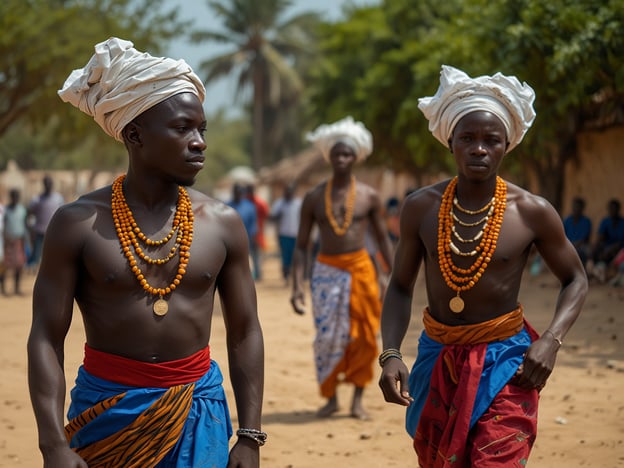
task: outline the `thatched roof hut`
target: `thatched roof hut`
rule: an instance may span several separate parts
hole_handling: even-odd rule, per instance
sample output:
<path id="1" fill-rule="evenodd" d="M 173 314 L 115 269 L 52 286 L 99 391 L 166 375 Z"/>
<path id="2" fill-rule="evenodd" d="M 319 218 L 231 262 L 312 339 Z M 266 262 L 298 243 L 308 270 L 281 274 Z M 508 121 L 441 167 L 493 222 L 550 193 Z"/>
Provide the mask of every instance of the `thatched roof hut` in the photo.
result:
<path id="1" fill-rule="evenodd" d="M 301 195 L 331 175 L 331 168 L 324 159 L 320 151 L 312 146 L 291 157 L 283 159 L 274 165 L 260 170 L 258 174 L 258 185 L 267 186 L 273 198 L 281 195 L 285 186 L 295 182 L 297 189 L 297 194 Z M 401 198 L 408 189 L 415 187 L 415 180 L 407 174 L 397 174 L 390 170 L 380 167 L 375 167 L 364 164 L 359 164 L 353 169 L 357 178 L 376 188 L 383 200 L 393 196 Z"/>

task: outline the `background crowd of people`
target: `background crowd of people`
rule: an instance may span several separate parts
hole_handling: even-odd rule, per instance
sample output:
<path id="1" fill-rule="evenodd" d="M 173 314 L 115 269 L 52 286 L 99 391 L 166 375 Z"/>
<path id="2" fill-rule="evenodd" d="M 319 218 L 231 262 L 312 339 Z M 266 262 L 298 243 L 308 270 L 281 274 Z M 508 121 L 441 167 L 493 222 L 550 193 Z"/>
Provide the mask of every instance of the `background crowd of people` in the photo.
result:
<path id="1" fill-rule="evenodd" d="M 614 286 L 624 286 L 624 219 L 620 213 L 621 207 L 620 201 L 615 198 L 609 200 L 606 206 L 607 214 L 601 219 L 595 232 L 592 227 L 592 220 L 584 214 L 585 200 L 580 197 L 575 197 L 572 202 L 571 213 L 564 218 L 564 226 L 566 235 L 573 244 L 590 278 L 601 283 L 608 283 Z"/>
<path id="2" fill-rule="evenodd" d="M 43 191 L 25 204 L 22 200 L 22 195 L 19 189 L 11 188 L 8 194 L 8 202 L 4 205 L 0 203 L 0 290 L 3 295 L 7 295 L 11 293 L 8 287 L 8 279 L 11 278 L 13 282 L 12 293 L 16 295 L 24 294 L 21 285 L 22 275 L 25 270 L 36 271 L 40 261 L 44 236 L 48 225 L 55 211 L 65 202 L 64 197 L 53 189 L 53 179 L 47 175 L 42 179 Z"/>
<path id="3" fill-rule="evenodd" d="M 21 191 L 15 188 L 10 189 L 5 203 L 0 204 L 0 291 L 3 295 L 12 294 L 23 295 L 21 279 L 24 272 L 35 272 L 39 263 L 45 230 L 53 214 L 65 201 L 63 195 L 54 190 L 54 183 L 51 176 L 47 175 L 42 180 L 42 192 L 28 201 L 23 201 Z M 269 201 L 258 195 L 254 183 L 236 182 L 232 188 L 232 197 L 227 204 L 236 208 L 244 222 L 250 238 L 250 257 L 254 279 L 261 282 L 263 257 L 274 253 L 280 256 L 282 276 L 287 286 L 291 278 L 291 267 L 299 223 L 302 197 L 297 194 L 296 183 L 285 185 L 282 194 Z M 563 219 L 566 235 L 575 247 L 591 281 L 616 287 L 624 287 L 624 219 L 619 198 L 607 200 L 605 216 L 594 223 L 585 213 L 586 200 L 581 197 L 574 197 L 569 212 Z M 415 190 L 411 188 L 404 193 L 388 197 L 384 203 L 383 215 L 391 242 L 395 247 L 399 237 L 398 222 L 403 200 Z M 315 258 L 318 248 L 317 235 L 314 231 L 309 256 L 308 265 Z M 541 257 L 537 256 L 531 265 L 533 273 L 538 274 L 543 268 Z M 376 265 L 383 262 L 376 251 L 373 243 L 367 242 Z M 267 240 L 268 223 L 272 224 L 275 235 L 275 243 Z M 273 245 L 277 245 L 277 252 L 269 251 Z M 9 280 L 14 285 L 9 288 Z"/>

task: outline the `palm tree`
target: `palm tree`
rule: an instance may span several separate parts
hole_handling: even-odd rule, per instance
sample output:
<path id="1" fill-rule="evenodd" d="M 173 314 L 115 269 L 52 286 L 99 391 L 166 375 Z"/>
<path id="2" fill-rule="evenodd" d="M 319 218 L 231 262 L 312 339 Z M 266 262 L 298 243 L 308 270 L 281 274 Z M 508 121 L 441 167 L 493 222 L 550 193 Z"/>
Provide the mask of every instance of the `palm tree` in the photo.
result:
<path id="1" fill-rule="evenodd" d="M 206 82 L 235 73 L 237 74 L 237 86 L 236 95 L 237 99 L 245 88 L 251 87 L 253 97 L 251 102 L 253 131 L 252 156 L 252 165 L 255 170 L 260 169 L 265 161 L 266 145 L 264 139 L 265 131 L 269 134 L 274 133 L 274 129 L 266 127 L 264 117 L 269 109 L 276 109 L 285 102 L 291 103 L 297 100 L 303 89 L 303 83 L 294 66 L 299 55 L 310 53 L 314 29 L 319 22 L 317 13 L 304 13 L 282 21 L 281 18 L 284 12 L 292 3 L 288 0 L 209 0 L 208 5 L 223 21 L 224 31 L 196 31 L 191 36 L 195 42 L 212 41 L 234 45 L 234 50 L 200 63 L 200 72 L 205 74 Z M 271 125 L 275 125 L 278 119 L 274 119 Z"/>

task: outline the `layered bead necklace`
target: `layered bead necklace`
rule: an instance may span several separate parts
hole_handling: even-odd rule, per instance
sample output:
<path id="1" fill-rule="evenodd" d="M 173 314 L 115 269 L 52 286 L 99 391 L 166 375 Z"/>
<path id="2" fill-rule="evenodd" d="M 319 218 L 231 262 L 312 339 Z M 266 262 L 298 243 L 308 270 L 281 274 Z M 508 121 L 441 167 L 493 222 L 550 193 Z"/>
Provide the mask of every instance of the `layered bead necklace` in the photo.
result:
<path id="1" fill-rule="evenodd" d="M 347 194 L 345 202 L 345 210 L 344 221 L 341 226 L 339 226 L 333 214 L 331 195 L 333 178 L 330 178 L 327 183 L 325 189 L 325 212 L 334 233 L 339 236 L 343 236 L 348 230 L 352 222 L 353 218 L 356 194 L 356 185 L 355 176 L 351 176 L 349 191 Z"/>
<path id="2" fill-rule="evenodd" d="M 182 186 L 178 187 L 178 199 L 172 227 L 165 237 L 159 240 L 151 240 L 140 230 L 128 205 L 123 192 L 123 182 L 126 176 L 121 174 L 114 182 L 112 186 L 112 215 L 120 245 L 132 271 L 142 287 L 148 294 L 160 297 L 153 303 L 153 310 L 156 315 L 163 316 L 168 312 L 168 305 L 163 297 L 176 289 L 186 272 L 187 265 L 190 259 L 190 251 L 193 235 L 193 225 L 194 219 L 191 202 L 187 192 Z M 179 250 L 179 261 L 176 275 L 170 284 L 165 287 L 155 287 L 149 284 L 135 257 L 134 252 L 143 261 L 150 265 L 162 265 L 170 261 Z M 176 235 L 174 245 L 170 248 L 168 254 L 162 258 L 152 258 L 145 253 L 140 243 L 150 247 L 157 247 L 167 243 Z"/>
<path id="3" fill-rule="evenodd" d="M 449 309 L 455 313 L 461 313 L 464 308 L 464 300 L 459 296 L 461 292 L 466 291 L 474 287 L 484 273 L 494 253 L 503 220 L 506 202 L 507 185 L 501 178 L 497 177 L 494 197 L 484 206 L 477 210 L 469 210 L 461 207 L 455 194 L 458 177 L 454 177 L 449 183 L 443 195 L 438 216 L 438 241 L 437 248 L 439 265 L 443 277 L 447 285 L 458 294 L 449 301 Z M 467 239 L 458 234 L 455 224 L 469 228 L 481 225 L 481 229 L 473 236 Z M 467 268 L 461 268 L 456 265 L 453 259 L 453 254 L 463 258 L 475 257 L 473 263 Z M 474 216 L 484 214 L 480 219 L 469 222 L 464 221 L 456 214 L 455 209 L 465 215 Z M 468 251 L 462 251 L 454 242 L 455 238 L 461 245 L 479 242 L 474 248 Z"/>

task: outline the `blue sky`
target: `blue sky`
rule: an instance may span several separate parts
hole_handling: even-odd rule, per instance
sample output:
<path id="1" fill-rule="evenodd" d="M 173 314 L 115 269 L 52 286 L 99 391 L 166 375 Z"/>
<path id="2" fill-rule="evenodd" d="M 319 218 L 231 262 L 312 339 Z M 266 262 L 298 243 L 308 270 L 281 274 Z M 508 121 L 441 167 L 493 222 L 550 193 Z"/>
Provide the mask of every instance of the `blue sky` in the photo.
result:
<path id="1" fill-rule="evenodd" d="M 341 18 L 344 5 L 354 5 L 358 6 L 378 4 L 380 0 L 293 0 L 291 8 L 286 12 L 286 17 L 306 11 L 317 11 L 327 20 L 333 21 Z M 219 21 L 210 10 L 206 0 L 165 0 L 164 4 L 167 8 L 176 6 L 179 10 L 179 16 L 184 20 L 191 20 L 195 28 L 221 30 Z M 189 43 L 184 38 L 172 42 L 166 54 L 173 58 L 184 58 L 193 68 L 197 70 L 199 63 L 228 49 L 222 45 L 218 44 L 203 43 L 199 45 Z M 205 104 L 206 111 L 210 113 L 219 108 L 226 108 L 239 105 L 234 103 L 235 84 L 224 79 L 207 85 L 207 94 Z M 231 116 L 232 111 L 226 113 Z"/>

